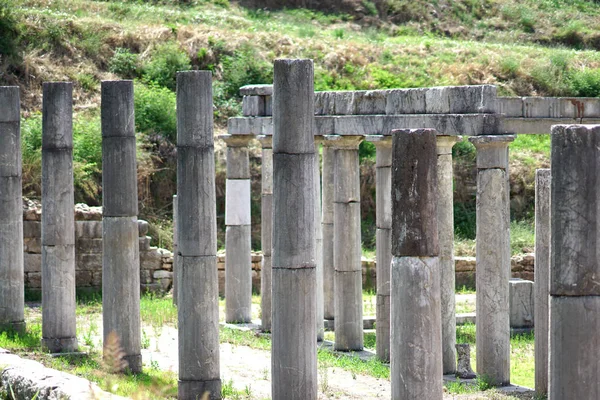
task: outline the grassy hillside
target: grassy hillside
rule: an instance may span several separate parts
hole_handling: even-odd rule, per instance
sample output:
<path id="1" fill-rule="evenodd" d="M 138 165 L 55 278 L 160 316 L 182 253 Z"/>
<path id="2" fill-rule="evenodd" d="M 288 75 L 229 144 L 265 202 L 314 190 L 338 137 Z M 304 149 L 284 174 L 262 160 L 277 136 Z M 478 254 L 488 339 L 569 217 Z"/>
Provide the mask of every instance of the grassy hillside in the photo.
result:
<path id="1" fill-rule="evenodd" d="M 495 84 L 504 95 L 600 96 L 600 31 L 596 28 L 600 15 L 600 3 L 586 0 L 462 0 L 456 1 L 340 0 L 344 5 L 337 14 L 305 9 L 268 10 L 261 6 L 261 0 L 253 0 L 254 9 L 224 0 L 174 1 L 0 0 L 0 85 L 18 85 L 22 87 L 24 151 L 24 193 L 33 197 L 40 194 L 41 82 L 67 80 L 75 82 L 75 180 L 77 201 L 99 204 L 101 196 L 100 177 L 101 166 L 99 118 L 99 91 L 101 79 L 135 79 L 136 126 L 139 146 L 138 157 L 140 208 L 142 217 L 155 220 L 167 230 L 171 196 L 175 191 L 175 72 L 182 69 L 211 69 L 214 75 L 216 133 L 223 133 L 227 118 L 240 113 L 239 86 L 251 83 L 271 83 L 273 59 L 283 57 L 307 57 L 315 60 L 315 85 L 318 90 L 391 88 L 459 84 Z M 542 146 L 513 146 L 513 209 L 516 219 L 530 218 L 534 168 L 548 164 Z M 460 234 L 467 238 L 473 237 L 473 194 L 460 193 L 457 217 Z M 363 205 L 373 206 L 373 168 L 369 161 L 369 148 L 364 148 Z M 467 182 L 474 151 L 465 143 L 455 151 Z M 218 147 L 217 182 L 220 216 L 223 212 L 224 156 Z M 372 215 L 365 215 L 365 244 L 371 245 Z M 259 229 L 259 206 L 253 205 L 253 224 Z M 252 185 L 258 201 L 260 183 L 257 179 Z M 258 168 L 258 151 L 253 152 L 253 168 Z"/>

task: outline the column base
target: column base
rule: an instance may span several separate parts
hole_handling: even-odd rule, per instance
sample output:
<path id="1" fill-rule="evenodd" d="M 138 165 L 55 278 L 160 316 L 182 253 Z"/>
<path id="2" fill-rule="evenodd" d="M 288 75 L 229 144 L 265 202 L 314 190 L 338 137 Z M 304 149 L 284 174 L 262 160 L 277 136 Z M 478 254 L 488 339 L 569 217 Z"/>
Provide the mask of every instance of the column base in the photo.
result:
<path id="1" fill-rule="evenodd" d="M 61 353 L 74 352 L 78 351 L 78 343 L 76 337 L 71 337 L 69 338 L 42 338 L 41 342 L 42 348 L 46 351 L 50 353 Z"/>
<path id="2" fill-rule="evenodd" d="M 142 355 L 140 354 L 138 355 L 127 355 L 123 357 L 123 360 L 127 362 L 128 367 L 131 371 L 133 373 L 138 373 L 142 372 Z"/>
<path id="3" fill-rule="evenodd" d="M 26 331 L 26 323 L 23 321 L 16 321 L 14 322 L 10 322 L 0 323 L 0 331 L 13 331 L 16 333 L 20 334 L 24 334 Z"/>
<path id="4" fill-rule="evenodd" d="M 204 399 L 203 395 L 208 392 L 210 400 L 217 399 L 221 399 L 221 379 L 216 379 L 218 380 L 202 381 L 178 380 L 178 400 L 189 400 Z"/>

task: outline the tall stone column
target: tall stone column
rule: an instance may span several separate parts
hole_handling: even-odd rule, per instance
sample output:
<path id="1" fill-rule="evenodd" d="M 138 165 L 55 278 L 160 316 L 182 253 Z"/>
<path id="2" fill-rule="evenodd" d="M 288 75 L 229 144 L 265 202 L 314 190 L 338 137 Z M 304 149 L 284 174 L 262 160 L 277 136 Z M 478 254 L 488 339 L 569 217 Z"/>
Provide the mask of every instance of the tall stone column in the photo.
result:
<path id="1" fill-rule="evenodd" d="M 333 322 L 335 313 L 334 306 L 334 272 L 333 243 L 334 231 L 333 210 L 335 151 L 330 141 L 324 139 L 322 151 L 323 158 L 322 163 L 322 217 L 321 222 L 323 241 L 323 288 L 324 318 Z"/>
<path id="2" fill-rule="evenodd" d="M 261 184 L 261 244 L 263 254 L 261 270 L 261 329 L 267 332 L 271 332 L 272 312 L 272 230 L 273 174 L 273 160 L 272 137 L 262 135 L 257 137 L 262 147 Z"/>
<path id="3" fill-rule="evenodd" d="M 226 213 L 225 217 L 226 229 L 225 287 L 226 322 L 233 323 L 246 323 L 251 322 L 252 279 L 251 258 L 251 215 L 250 211 L 251 187 L 248 150 L 248 143 L 255 136 L 249 135 L 221 135 L 227 146 Z"/>
<path id="4" fill-rule="evenodd" d="M 377 357 L 384 362 L 390 362 L 390 290 L 391 261 L 392 257 L 391 250 L 392 224 L 391 175 L 392 153 L 392 136 L 368 136 L 366 140 L 372 142 L 376 147 L 376 223 L 377 227 L 376 236 L 377 299 L 376 322 L 376 347 Z"/>
<path id="5" fill-rule="evenodd" d="M 138 228 L 137 216 L 138 208 L 136 158 L 136 144 L 134 120 L 133 81 L 103 81 L 101 85 L 102 170 L 103 204 L 103 267 L 102 274 L 103 326 L 104 344 L 113 332 L 119 340 L 125 355 L 124 359 L 132 372 L 142 372 L 140 318 L 140 274 Z"/>
<path id="6" fill-rule="evenodd" d="M 534 301 L 535 343 L 535 389 L 537 395 L 544 396 L 548 394 L 548 353 L 549 317 L 550 253 L 550 205 L 551 169 L 538 169 L 536 173 L 535 190 L 535 236 Z"/>
<path id="7" fill-rule="evenodd" d="M 176 307 L 178 303 L 178 286 L 177 273 L 179 257 L 178 251 L 178 244 L 177 221 L 177 208 L 178 210 L 177 201 L 177 195 L 173 195 L 172 207 L 173 217 L 173 288 L 172 290 L 173 302 Z"/>
<path id="8" fill-rule="evenodd" d="M 42 220 L 41 233 L 42 255 L 42 346 L 52 353 L 76 351 L 78 347 L 76 333 L 76 323 L 75 238 L 73 172 L 72 90 L 72 82 L 54 82 L 43 84 L 42 155 Z"/>
<path id="9" fill-rule="evenodd" d="M 440 255 L 439 253 L 441 276 L 441 301 L 443 370 L 443 374 L 454 374 L 456 370 L 456 323 L 455 300 L 455 275 L 454 252 L 453 179 L 452 147 L 461 138 L 456 136 L 441 136 L 437 136 L 437 185 L 438 201 L 437 208 Z"/>
<path id="10" fill-rule="evenodd" d="M 317 278 L 316 283 L 317 298 L 316 301 L 316 327 L 317 341 L 324 341 L 324 292 L 323 259 L 323 234 L 321 222 L 322 209 L 321 202 L 321 174 L 320 169 L 321 165 L 320 158 L 320 147 L 323 140 L 322 136 L 318 136 L 314 138 L 315 142 L 314 181 L 315 189 L 314 188 L 315 198 L 315 249 L 316 271 Z"/>
<path id="11" fill-rule="evenodd" d="M 335 156 L 334 179 L 334 202 L 333 206 L 334 222 L 334 275 L 335 337 L 335 349 L 341 351 L 363 350 L 363 320 L 361 244 L 360 191 L 358 146 L 363 139 L 363 136 L 344 136 L 332 135 L 325 138 L 332 142 L 336 152 Z"/>
<path id="12" fill-rule="evenodd" d="M 215 167 L 214 156 L 212 81 L 212 74 L 208 71 L 191 71 L 177 73 L 177 194 L 177 233 L 179 257 L 176 273 L 179 286 L 178 295 L 178 319 L 179 367 L 178 400 L 192 400 L 200 398 L 208 391 L 210 399 L 217 399 L 221 397 L 219 346 L 219 327 L 216 220 Z"/>
<path id="13" fill-rule="evenodd" d="M 600 137 L 600 125 L 560 125 L 552 127 L 551 166 L 551 241 L 550 306 L 549 399 L 567 399 L 590 400 L 600 398 L 600 316 L 600 263 L 598 256 L 600 241 L 598 230 L 600 223 L 600 188 L 598 177 Z"/>
<path id="14" fill-rule="evenodd" d="M 314 118 L 313 60 L 275 60 L 274 65 L 273 144 L 273 277 L 272 384 L 272 399 L 277 400 L 312 400 L 317 398 L 317 342 L 315 333 L 316 319 L 316 297 L 315 225 L 314 144 L 313 130 Z"/>
<path id="15" fill-rule="evenodd" d="M 0 330 L 14 330 L 18 332 L 25 332 L 24 311 L 24 276 L 23 253 L 23 221 L 22 198 L 22 169 L 20 127 L 20 95 L 19 88 L 15 86 L 0 86 Z"/>
<path id="16" fill-rule="evenodd" d="M 510 348 L 509 281 L 511 272 L 510 265 L 510 223 L 508 169 L 508 144 L 514 140 L 514 136 L 479 136 L 468 138 L 477 148 L 477 209 L 476 214 L 477 222 L 476 239 L 476 285 L 477 289 L 476 302 L 477 315 L 476 326 L 477 361 L 477 373 L 486 379 L 493 385 L 502 386 L 510 383 Z"/>
<path id="17" fill-rule="evenodd" d="M 392 243 L 391 286 L 391 382 L 392 399 L 399 400 L 441 400 L 443 396 L 440 291 L 440 273 L 437 208 L 437 184 L 436 131 L 432 129 L 392 130 L 393 141 L 392 156 Z"/>

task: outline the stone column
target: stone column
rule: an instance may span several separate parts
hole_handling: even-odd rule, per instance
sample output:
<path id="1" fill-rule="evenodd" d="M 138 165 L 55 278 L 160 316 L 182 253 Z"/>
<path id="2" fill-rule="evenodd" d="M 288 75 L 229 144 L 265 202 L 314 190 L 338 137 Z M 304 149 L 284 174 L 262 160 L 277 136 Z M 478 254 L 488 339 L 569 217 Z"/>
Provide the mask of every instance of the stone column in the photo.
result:
<path id="1" fill-rule="evenodd" d="M 103 267 L 102 271 L 103 329 L 104 344 L 108 344 L 110 335 L 115 334 L 125 355 L 124 359 L 132 372 L 142 372 L 140 312 L 140 274 L 138 228 L 137 216 L 138 208 L 136 160 L 136 144 L 134 120 L 133 81 L 103 81 L 101 85 L 102 170 L 103 204 Z"/>
<path id="2" fill-rule="evenodd" d="M 272 361 L 272 400 L 312 400 L 317 398 L 317 342 L 315 333 L 316 319 L 316 275 L 315 246 L 314 139 L 313 135 L 314 113 L 313 65 L 312 60 L 275 60 L 274 65 L 273 148 L 273 283 L 272 290 L 273 300 Z"/>
<path id="3" fill-rule="evenodd" d="M 334 184 L 334 202 L 333 206 L 334 222 L 334 286 L 335 294 L 334 298 L 335 314 L 335 349 L 341 351 L 363 350 L 363 320 L 361 242 L 360 193 L 358 146 L 363 139 L 363 136 L 344 136 L 332 135 L 325 138 L 332 141 L 335 151 Z"/>
<path id="4" fill-rule="evenodd" d="M 376 347 L 377 357 L 384 362 L 389 362 L 390 358 L 390 289 L 391 259 L 392 215 L 391 186 L 391 167 L 392 161 L 391 152 L 392 140 L 391 136 L 368 136 L 367 141 L 373 142 L 376 147 L 376 223 L 377 227 L 376 238 L 377 297 L 376 324 Z"/>
<path id="5" fill-rule="evenodd" d="M 257 137 L 262 147 L 261 184 L 261 244 L 263 256 L 261 270 L 261 329 L 267 332 L 271 332 L 272 310 L 272 212 L 273 190 L 273 161 L 272 138 L 271 136 L 262 135 Z"/>
<path id="6" fill-rule="evenodd" d="M 546 396 L 548 391 L 548 354 L 549 348 L 548 344 L 549 324 L 550 245 L 550 205 L 551 169 L 538 169 L 536 173 L 535 190 L 535 244 L 534 293 L 535 352 L 535 390 L 537 395 Z"/>
<path id="7" fill-rule="evenodd" d="M 225 288 L 226 322 L 233 323 L 246 323 L 251 322 L 252 279 L 251 258 L 251 215 L 250 211 L 251 189 L 248 149 L 248 143 L 254 137 L 251 135 L 221 135 L 227 146 L 226 212 L 225 218 L 226 228 Z"/>
<path id="8" fill-rule="evenodd" d="M 43 84 L 42 157 L 42 216 L 41 233 L 42 255 L 42 346 L 52 353 L 76 351 L 78 347 L 76 334 L 75 257 L 73 166 L 72 95 L 72 82 L 54 82 Z"/>
<path id="9" fill-rule="evenodd" d="M 437 210 L 437 184 L 436 131 L 432 129 L 392 130 L 393 141 L 392 156 L 392 251 L 391 276 L 391 380 L 392 399 L 402 400 L 443 399 L 440 288 L 440 272 Z"/>
<path id="10" fill-rule="evenodd" d="M 322 209 L 321 205 L 321 201 L 320 154 L 320 147 L 323 140 L 322 136 L 314 137 L 315 143 L 314 179 L 315 207 L 315 249 L 316 271 L 317 278 L 316 283 L 317 298 L 316 301 L 316 325 L 317 341 L 324 341 L 324 297 L 323 264 L 323 234 L 321 222 Z"/>
<path id="11" fill-rule="evenodd" d="M 24 276 L 23 253 L 23 221 L 22 198 L 22 169 L 20 127 L 20 95 L 19 88 L 15 86 L 0 86 L 0 330 L 14 330 L 18 332 L 25 332 L 24 311 Z"/>
<path id="12" fill-rule="evenodd" d="M 600 222 L 600 187 L 598 179 L 598 169 L 600 165 L 600 125 L 556 125 L 552 127 L 551 166 L 551 243 L 550 304 L 549 399 L 567 399 L 590 400 L 600 398 L 600 307 L 600 262 L 597 255 L 600 244 L 598 229 Z"/>
<path id="13" fill-rule="evenodd" d="M 334 181 L 334 170 L 335 152 L 331 141 L 323 140 L 323 147 L 322 186 L 322 217 L 321 221 L 323 241 L 323 288 L 324 318 L 333 322 L 335 313 L 334 308 L 334 274 L 333 251 L 333 240 L 334 232 L 333 209 Z"/>
<path id="14" fill-rule="evenodd" d="M 210 400 L 221 398 L 219 346 L 219 326 L 216 221 L 215 171 L 213 129 L 212 73 L 208 71 L 190 71 L 177 73 L 177 155 L 177 217 L 177 233 L 179 258 L 176 272 L 179 286 L 178 295 L 178 319 L 179 367 L 178 400 L 190 400 L 201 398 L 208 391 Z"/>
<path id="15" fill-rule="evenodd" d="M 177 273 L 179 257 L 178 251 L 178 247 L 177 218 L 177 195 L 173 195 L 172 209 L 173 217 L 173 288 L 172 290 L 173 302 L 176 307 L 178 303 L 178 286 Z"/>
<path id="16" fill-rule="evenodd" d="M 454 252 L 453 181 L 452 147 L 461 138 L 456 136 L 440 136 L 437 139 L 437 184 L 438 202 L 437 206 L 440 255 L 439 253 L 441 276 L 441 301 L 443 370 L 443 374 L 456 374 L 456 323 L 455 300 L 455 275 Z"/>
<path id="17" fill-rule="evenodd" d="M 477 366 L 477 373 L 493 385 L 502 386 L 510 383 L 510 366 L 509 281 L 511 272 L 510 259 L 510 225 L 508 167 L 508 146 L 515 136 L 477 136 L 469 138 L 477 150 L 477 202 L 476 285 L 477 291 L 476 300 L 477 318 L 476 322 Z"/>

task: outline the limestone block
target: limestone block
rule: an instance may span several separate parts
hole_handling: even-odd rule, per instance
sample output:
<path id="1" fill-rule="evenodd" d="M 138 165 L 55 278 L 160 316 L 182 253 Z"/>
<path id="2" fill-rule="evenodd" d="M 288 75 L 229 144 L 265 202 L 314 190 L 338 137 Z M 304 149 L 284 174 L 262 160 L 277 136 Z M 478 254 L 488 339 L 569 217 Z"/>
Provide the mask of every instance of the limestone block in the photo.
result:
<path id="1" fill-rule="evenodd" d="M 527 118 L 537 118 L 541 117 L 546 118 L 559 118 L 561 113 L 561 105 L 558 98 L 546 97 L 523 97 L 523 116 Z"/>
<path id="2" fill-rule="evenodd" d="M 102 268 L 102 253 L 76 253 L 76 269 L 81 270 L 100 271 Z"/>
<path id="3" fill-rule="evenodd" d="M 273 92 L 273 84 L 252 84 L 250 85 L 245 85 L 240 88 L 240 95 L 245 96 L 272 96 Z M 210 85 L 207 86 L 210 87 Z"/>
<path id="4" fill-rule="evenodd" d="M 386 114 L 386 101 L 387 93 L 383 90 L 374 90 L 372 91 L 355 91 L 353 99 L 353 115 L 359 115 Z"/>
<path id="5" fill-rule="evenodd" d="M 599 352 L 600 342 L 600 296 L 592 296 L 572 297 L 566 296 L 551 296 L 550 303 L 550 350 L 549 399 L 569 399 L 594 400 L 600 398 L 600 356 Z"/>
<path id="6" fill-rule="evenodd" d="M 523 117 L 523 99 L 520 97 L 498 97 L 498 113 L 503 114 L 507 117 Z"/>
<path id="7" fill-rule="evenodd" d="M 534 282 L 520 279 L 510 279 L 509 284 L 510 292 L 509 296 L 510 310 L 510 326 L 513 328 L 524 328 L 533 327 L 534 323 Z"/>
<path id="8" fill-rule="evenodd" d="M 41 223 L 37 221 L 23 221 L 23 232 L 24 238 L 41 238 Z"/>
<path id="9" fill-rule="evenodd" d="M 265 104 L 265 108 L 264 115 L 267 116 L 271 116 L 272 114 L 272 96 L 270 95 L 264 97 Z"/>
<path id="10" fill-rule="evenodd" d="M 41 254 L 41 239 L 39 238 L 26 238 L 28 239 L 24 239 L 24 251 L 28 253 L 34 253 Z"/>
<path id="11" fill-rule="evenodd" d="M 102 221 L 75 221 L 75 235 L 76 239 L 83 238 L 102 238 Z"/>
<path id="12" fill-rule="evenodd" d="M 250 201 L 251 193 L 251 181 L 248 179 L 226 179 L 226 201 L 225 222 L 227 226 L 236 225 L 250 225 L 251 221 Z"/>
<path id="13" fill-rule="evenodd" d="M 315 115 L 335 115 L 335 92 L 315 92 L 314 107 L 315 105 Z"/>
<path id="14" fill-rule="evenodd" d="M 24 272 L 40 272 L 41 270 L 41 261 L 42 259 L 41 252 L 37 254 L 27 253 L 26 252 L 23 256 L 24 266 Z"/>
<path id="15" fill-rule="evenodd" d="M 92 280 L 93 275 L 91 271 L 81 270 L 77 270 L 75 275 L 76 281 L 76 286 L 79 287 L 88 287 L 92 285 Z"/>
<path id="16" fill-rule="evenodd" d="M 75 219 L 82 221 L 101 221 L 102 217 L 102 207 L 96 206 L 91 206 L 81 203 L 75 204 Z"/>
<path id="17" fill-rule="evenodd" d="M 226 135 L 230 137 L 224 141 L 227 143 L 227 179 L 249 179 L 250 176 L 248 149 L 249 136 L 242 136 L 240 135 L 236 136 Z"/>
<path id="18" fill-rule="evenodd" d="M 495 113 L 497 108 L 496 87 L 492 85 L 484 85 L 480 86 L 453 86 L 428 88 L 425 95 L 426 109 L 427 113 L 441 114 L 448 113 L 464 114 L 477 113 Z"/>
<path id="19" fill-rule="evenodd" d="M 152 276 L 153 272 L 152 270 L 142 269 L 140 271 L 140 280 L 141 284 L 148 284 L 153 282 L 153 278 Z"/>
<path id="20" fill-rule="evenodd" d="M 14 123 L 0 123 L 0 149 L 3 149 L 0 159 L 0 177 L 14 177 L 21 176 L 22 172 L 21 151 L 21 143 L 19 126 L 19 122 Z"/>
<path id="21" fill-rule="evenodd" d="M 100 271 L 98 272 L 93 272 L 92 275 L 92 286 L 97 287 L 102 287 L 102 272 Z"/>
<path id="22" fill-rule="evenodd" d="M 76 246 L 76 251 L 81 254 L 86 253 L 102 253 L 103 247 L 101 238 L 81 238 L 76 240 L 75 244 Z"/>
<path id="23" fill-rule="evenodd" d="M 29 283 L 28 287 L 31 288 L 41 288 L 41 272 L 31 272 L 27 274 Z"/>
<path id="24" fill-rule="evenodd" d="M 167 278 L 172 279 L 173 275 L 173 273 L 168 271 L 160 270 L 158 270 L 153 272 L 153 278 L 156 279 L 165 279 Z"/>
<path id="25" fill-rule="evenodd" d="M 265 115 L 265 104 L 263 96 L 244 96 L 242 103 L 242 114 L 245 116 L 261 116 Z"/>
<path id="26" fill-rule="evenodd" d="M 173 263 L 167 263 L 163 262 L 161 269 L 167 271 L 173 271 Z"/>
<path id="27" fill-rule="evenodd" d="M 394 89 L 392 90 L 387 90 L 386 115 L 401 114 L 424 114 L 426 111 L 425 94 L 427 89 Z"/>
<path id="28" fill-rule="evenodd" d="M 140 252 L 147 251 L 150 249 L 151 238 L 150 236 L 146 236 L 144 237 L 140 237 L 139 240 L 139 244 Z"/>
<path id="29" fill-rule="evenodd" d="M 353 110 L 353 101 L 354 93 L 351 91 L 339 91 L 333 92 L 334 100 L 334 115 L 348 115 L 352 114 Z"/>

